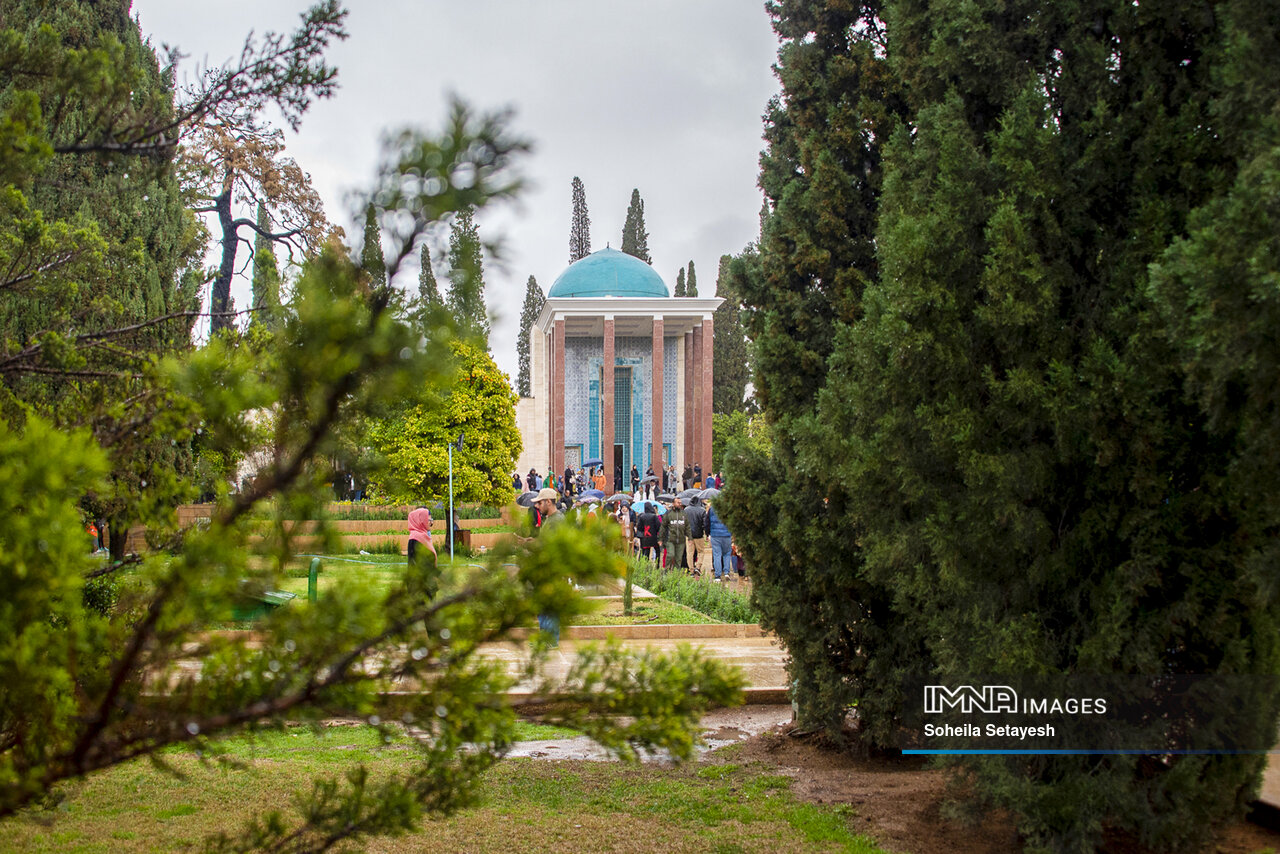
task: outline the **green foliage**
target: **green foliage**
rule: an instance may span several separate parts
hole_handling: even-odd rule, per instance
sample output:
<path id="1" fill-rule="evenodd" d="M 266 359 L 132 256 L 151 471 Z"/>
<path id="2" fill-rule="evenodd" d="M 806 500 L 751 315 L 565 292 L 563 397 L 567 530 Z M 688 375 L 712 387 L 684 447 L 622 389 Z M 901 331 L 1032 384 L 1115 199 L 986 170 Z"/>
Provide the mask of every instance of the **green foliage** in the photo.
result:
<path id="1" fill-rule="evenodd" d="M 366 214 L 361 255 L 361 267 L 369 277 L 369 285 L 373 290 L 385 288 L 387 280 L 385 259 L 382 248 L 380 231 L 374 206 L 371 202 L 366 208 Z"/>
<path id="2" fill-rule="evenodd" d="M 252 284 L 252 305 L 253 313 L 250 318 L 250 326 L 261 324 L 276 326 L 282 309 L 280 291 L 281 279 L 272 242 L 264 233 L 270 233 L 270 219 L 266 204 L 260 204 L 258 208 Z"/>
<path id="3" fill-rule="evenodd" d="M 569 243 L 569 263 L 573 263 L 591 254 L 590 222 L 585 195 L 585 189 L 581 179 L 576 176 L 572 179 L 571 189 L 572 193 L 572 216 Z"/>
<path id="4" fill-rule="evenodd" d="M 683 267 L 678 270 L 674 292 L 674 297 L 684 297 L 688 295 L 687 292 L 685 276 L 685 268 Z"/>
<path id="5" fill-rule="evenodd" d="M 743 410 L 746 406 L 746 390 L 751 377 L 748 343 L 741 319 L 741 309 L 739 297 L 733 288 L 732 256 L 721 256 L 716 285 L 716 295 L 726 300 L 714 313 L 713 369 L 714 373 L 713 392 L 713 414 L 725 414 Z M 713 451 L 713 459 L 723 460 L 723 447 Z"/>
<path id="6" fill-rule="evenodd" d="M 1279 664 L 1280 591 L 1261 567 L 1274 565 L 1279 516 L 1273 340 L 1277 279 L 1274 115 L 1280 57 L 1264 46 L 1280 34 L 1280 14 L 1271 4 L 1228 2 L 1210 12 L 1195 4 L 1036 3 L 1017 13 L 950 0 L 904 0 L 864 8 L 817 0 L 773 5 L 784 97 L 770 106 L 761 181 L 770 203 L 759 242 L 730 266 L 753 342 L 756 391 L 776 436 L 771 455 L 738 446 L 721 506 L 751 562 L 756 602 L 792 653 L 802 720 L 837 729 L 840 705 L 856 700 L 865 737 L 890 744 L 905 672 L 964 682 L 985 674 L 1274 674 Z M 1032 850 L 1093 851 L 1106 824 L 1160 849 L 1199 845 L 1213 825 L 1241 809 L 1260 769 L 1253 760 L 1184 756 L 963 759 L 979 796 L 1013 811 Z M 1277 697 L 1268 687 L 1247 702 L 1200 708 L 1193 718 L 1149 721 L 1156 743 L 1222 727 L 1263 744 L 1275 732 Z"/>
<path id="7" fill-rule="evenodd" d="M 494 698 L 541 668 L 542 652 L 535 649 L 528 671 L 514 676 L 476 652 L 544 612 L 569 620 L 588 606 L 571 583 L 617 577 L 605 529 L 561 524 L 521 551 L 499 550 L 482 570 L 451 566 L 443 579 L 427 560 L 404 568 L 388 589 L 341 584 L 338 594 L 277 610 L 249 632 L 208 632 L 239 596 L 274 587 L 293 558 L 292 520 L 319 518 L 328 497 L 329 460 L 344 453 L 344 435 L 403 400 L 435 401 L 454 421 L 471 416 L 450 386 L 506 384 L 443 320 L 428 337 L 399 310 L 396 272 L 425 236 L 454 215 L 514 195 L 511 159 L 528 147 L 508 134 L 501 116 L 477 116 L 455 103 L 447 130 L 435 138 L 408 131 L 391 138 L 370 197 L 391 227 L 386 286 L 374 288 L 344 247 L 330 246 L 302 264 L 288 315 L 247 347 L 224 335 L 202 348 L 140 348 L 139 369 L 112 393 L 130 393 L 83 417 L 95 430 L 70 429 L 29 411 L 21 423 L 0 417 L 0 473 L 6 485 L 0 558 L 6 600 L 0 620 L 0 816 L 9 819 L 76 779 L 185 743 L 217 762 L 220 737 L 337 715 L 360 717 L 376 727 L 395 717 L 424 733 L 399 774 L 373 778 L 359 765 L 318 779 L 296 798 L 297 814 L 261 816 L 238 834 L 212 840 L 214 849 L 312 850 L 370 834 L 403 832 L 426 814 L 446 814 L 475 798 L 477 777 L 500 757 L 512 737 L 515 715 Z M 542 687 L 564 697 L 565 714 L 627 756 L 641 747 L 665 747 L 686 756 L 698 716 L 708 703 L 735 701 L 740 678 L 686 650 L 672 659 L 613 650 L 594 652 L 563 682 Z M 271 450 L 256 478 L 235 495 L 219 484 L 208 522 L 177 532 L 172 507 L 193 489 L 162 451 L 197 436 L 209 460 L 233 460 L 264 444 Z M 127 491 L 160 551 L 99 564 L 89 558 L 80 503 L 117 498 Z M 50 189 L 92 203 L 101 178 L 133 166 L 109 149 Z M 76 4 L 55 7 L 117 22 L 139 43 L 136 27 L 119 4 Z M 171 201 L 161 194 L 135 209 L 139 197 L 125 196 L 119 215 L 165 218 Z M 156 233 L 156 257 L 181 255 L 182 228 Z M 165 302 L 143 302 L 146 334 L 163 331 Z M 9 185 L 4 195 L 37 229 L 41 218 L 23 209 L 24 190 Z M 121 579 L 114 610 L 101 601 L 101 579 Z M 268 527 L 248 524 L 255 508 L 270 501 L 275 512 Z M 87 242 L 118 238 L 100 223 L 79 230 Z M 5 230 L 0 244 L 12 248 L 32 236 Z M 75 335 L 51 330 L 45 338 L 62 349 Z M 483 447 L 487 435 L 477 426 L 469 447 Z M 0 40 L 11 47 L 34 44 L 4 33 Z M 0 174 L 17 174 L 5 149 Z M 511 393 L 492 400 L 510 414 Z M 447 369 L 457 359 L 465 372 L 460 381 Z M 334 4 L 322 4 L 314 14 L 338 14 Z M 15 400 L 15 383 L 5 374 L 5 391 Z M 74 100 L 90 90 L 54 92 Z M 31 284 L 56 290 L 54 277 Z"/>
<path id="8" fill-rule="evenodd" d="M 724 414 L 714 412 L 712 417 L 713 439 L 713 459 L 725 460 L 727 455 L 738 443 L 743 443 L 744 448 L 759 454 L 768 454 L 773 441 L 773 437 L 764 415 L 760 413 L 750 415 L 740 409 Z"/>
<path id="9" fill-rule="evenodd" d="M 474 212 L 465 208 L 454 219 L 449 242 L 449 271 L 450 287 L 446 299 L 446 303 L 456 322 L 466 335 L 476 337 L 484 348 L 488 348 L 489 321 L 484 296 L 482 246 L 474 219 Z"/>
<path id="10" fill-rule="evenodd" d="M 630 576 L 635 584 L 658 595 L 726 623 L 760 623 L 759 615 L 745 596 L 722 584 L 711 583 L 706 579 L 692 577 L 676 571 L 663 571 L 646 561 L 633 559 L 629 562 Z"/>
<path id="11" fill-rule="evenodd" d="M 686 295 L 689 297 L 698 297 L 696 274 L 694 263 L 691 259 L 687 266 L 688 272 L 686 282 Z"/>
<path id="12" fill-rule="evenodd" d="M 639 194 L 638 189 L 634 188 L 625 218 L 621 247 L 621 251 L 648 263 L 652 264 L 647 245 L 648 233 L 645 226 L 644 217 L 644 203 Z"/>
<path id="13" fill-rule="evenodd" d="M 386 461 L 386 470 L 372 481 L 379 494 L 398 503 L 420 503 L 447 500 L 449 483 L 448 445 L 465 433 L 463 449 L 453 451 L 453 493 L 455 502 L 479 502 L 502 505 L 513 497 L 510 474 L 521 451 L 521 439 L 515 424 L 515 399 L 507 379 L 487 353 L 461 340 L 450 344 L 451 356 L 447 363 L 455 366 L 455 380 L 445 392 L 426 395 L 391 418 L 377 419 L 369 426 L 368 441 Z"/>
<path id="14" fill-rule="evenodd" d="M 525 298 L 522 308 L 518 347 L 519 370 L 517 382 L 517 392 L 520 397 L 528 397 L 532 395 L 531 378 L 531 337 L 534 324 L 545 302 L 545 297 L 537 283 L 535 277 L 531 275 L 527 283 Z"/>
<path id="15" fill-rule="evenodd" d="M 429 244 L 424 242 L 421 250 L 420 261 L 418 305 L 420 312 L 424 313 L 432 309 L 437 309 L 443 305 L 435 276 L 433 271 Z"/>

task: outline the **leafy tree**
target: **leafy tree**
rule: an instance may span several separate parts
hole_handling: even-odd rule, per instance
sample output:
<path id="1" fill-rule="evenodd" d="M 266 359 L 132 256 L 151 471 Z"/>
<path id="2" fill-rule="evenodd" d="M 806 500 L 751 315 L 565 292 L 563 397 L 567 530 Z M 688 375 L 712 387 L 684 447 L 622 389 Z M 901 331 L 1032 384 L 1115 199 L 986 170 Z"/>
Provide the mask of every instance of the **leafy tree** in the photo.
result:
<path id="1" fill-rule="evenodd" d="M 443 306 L 443 301 L 440 296 L 436 279 L 433 270 L 430 249 L 425 242 L 422 248 L 420 257 L 419 290 L 418 301 L 420 308 L 437 308 Z"/>
<path id="2" fill-rule="evenodd" d="M 572 263 L 591 254 L 590 223 L 585 196 L 585 190 L 582 182 L 576 175 L 572 181 L 572 217 L 569 244 L 569 263 Z"/>
<path id="3" fill-rule="evenodd" d="M 698 297 L 697 289 L 696 272 L 694 263 L 691 259 L 688 265 L 688 272 L 686 280 L 686 295 L 689 297 Z"/>
<path id="4" fill-rule="evenodd" d="M 261 80 L 264 92 L 243 94 L 238 100 L 220 102 L 210 109 L 186 109 L 181 150 L 182 182 L 198 213 L 216 213 L 222 255 L 211 293 L 211 331 L 215 333 L 233 328 L 230 294 L 242 229 L 258 230 L 255 220 L 236 216 L 237 206 L 266 204 L 279 228 L 260 236 L 286 246 L 292 255 L 317 250 L 329 231 L 319 196 L 311 186 L 310 178 L 292 158 L 284 156 L 283 133 L 263 123 L 261 115 L 268 105 L 280 105 L 286 121 L 296 129 L 312 98 L 329 96 L 335 87 L 336 70 L 323 61 L 322 54 L 332 40 L 347 37 L 343 26 L 346 13 L 335 0 L 325 0 L 304 13 L 300 28 L 288 38 L 268 32 L 260 42 L 251 37 L 245 43 L 238 68 L 211 74 L 209 86 L 235 91 L 247 81 Z M 211 97 L 206 89 L 187 94 L 190 101 L 197 105 Z"/>
<path id="5" fill-rule="evenodd" d="M 487 350 L 488 344 L 489 322 L 484 297 L 482 247 L 472 211 L 463 210 L 454 218 L 449 243 L 449 272 L 450 286 L 446 300 L 447 307 L 466 334 L 480 338 Z"/>
<path id="6" fill-rule="evenodd" d="M 82 500 L 93 517 L 108 519 L 113 554 L 122 554 L 128 527 L 138 517 L 140 488 L 168 481 L 168 473 L 188 463 L 187 451 L 156 431 L 157 422 L 148 416 L 157 399 L 145 381 L 155 358 L 189 346 L 191 323 L 196 309 L 203 236 L 194 218 L 183 209 L 180 188 L 170 169 L 170 148 L 133 150 L 130 128 L 166 127 L 175 115 L 169 80 L 123 8 L 71 1 L 59 4 L 12 4 L 0 19 L 0 126 L 5 127 L 0 166 L 0 344 L 0 414 L 19 429 L 29 415 L 38 412 L 56 424 L 91 428 L 111 457 L 111 476 Z"/>
<path id="7" fill-rule="evenodd" d="M 508 380 L 487 352 L 464 342 L 453 342 L 452 351 L 457 376 L 446 392 L 409 407 L 394 417 L 374 422 L 367 435 L 376 452 L 386 459 L 386 469 L 373 484 L 380 494 L 397 503 L 429 503 L 447 499 L 449 482 L 448 445 L 465 433 L 463 447 L 453 451 L 453 485 L 455 501 L 503 505 L 513 498 L 510 476 L 523 445 L 515 420 L 515 399 Z"/>
<path id="8" fill-rule="evenodd" d="M 625 219 L 621 247 L 621 251 L 648 263 L 653 264 L 647 245 L 648 234 L 644 223 L 644 203 L 636 188 L 633 191 Z"/>
<path id="9" fill-rule="evenodd" d="M 46 297 L 58 339 L 40 335 L 37 351 L 5 351 L 4 393 L 15 400 L 20 382 L 53 359 L 85 358 L 84 369 L 61 364 L 57 377 L 118 381 L 133 396 L 84 414 L 83 426 L 67 426 L 30 408 L 0 417 L 0 475 L 8 488 L 0 499 L 0 572 L 6 600 L 0 624 L 0 817 L 17 821 L 17 812 L 67 792 L 67 782 L 186 743 L 218 762 L 220 737 L 290 721 L 351 714 L 385 729 L 389 720 L 410 721 L 424 734 L 404 775 L 370 782 L 362 769 L 323 779 L 299 798 L 297 816 L 272 815 L 212 845 L 224 849 L 323 850 L 369 833 L 401 831 L 425 813 L 447 813 L 472 797 L 476 776 L 500 756 L 512 737 L 513 711 L 493 701 L 512 681 L 473 655 L 481 642 L 499 640 L 540 612 L 570 617 L 584 606 L 566 576 L 586 581 L 616 572 L 605 530 L 560 526 L 508 561 L 520 563 L 511 575 L 498 562 L 474 575 L 419 564 L 388 593 L 354 589 L 303 608 L 281 608 L 253 633 L 209 634 L 237 596 L 276 584 L 291 554 L 289 517 L 316 517 L 325 497 L 325 458 L 347 425 L 426 385 L 443 394 L 448 333 L 429 339 L 396 316 L 396 273 L 424 235 L 457 211 L 512 196 L 511 159 L 527 147 L 507 134 L 499 117 L 477 117 L 458 105 L 439 140 L 408 131 L 391 141 L 372 197 L 405 231 L 394 233 L 385 289 L 370 290 L 365 273 L 342 247 L 329 247 L 302 266 L 289 315 L 258 351 L 217 336 L 207 348 L 160 350 L 136 332 L 168 333 L 169 314 L 153 314 L 132 326 L 83 333 L 70 306 L 109 276 L 116 233 L 79 214 L 47 218 L 30 202 L 53 157 L 90 157 L 55 189 L 90 203 L 102 170 L 154 166 L 162 176 L 174 146 L 158 138 L 172 117 L 140 109 L 170 102 L 127 87 L 148 77 L 136 60 L 140 36 L 120 4 L 58 4 L 39 7 L 121 25 L 120 34 L 101 34 L 66 17 L 27 32 L 9 15 L 0 42 L 28 60 L 3 102 L 2 133 L 22 144 L 0 146 L 0 198 L 7 207 L 0 229 L 7 292 Z M 648 743 L 688 755 L 694 720 L 706 702 L 733 701 L 738 680 L 686 650 L 669 659 L 605 648 L 589 653 L 567 680 L 541 688 L 557 699 L 558 716 L 578 723 L 624 754 Z M 138 433 L 182 445 L 198 434 L 211 454 L 243 452 L 255 439 L 254 412 L 271 411 L 272 455 L 258 477 L 237 495 L 220 489 L 209 524 L 178 532 L 171 507 L 191 486 L 165 457 L 136 454 L 137 489 L 158 552 L 103 562 L 88 555 L 81 501 L 109 490 L 119 448 Z M 265 506 L 276 514 L 264 544 L 251 543 L 247 517 Z M 156 251 L 181 257 L 187 230 L 177 227 L 157 239 Z M 127 574 L 118 608 L 111 610 L 92 589 Z M 131 366 L 128 377 L 96 376 L 113 358 Z M 162 193 L 140 209 L 161 219 L 170 202 Z M 415 684 L 416 695 L 388 689 Z"/>
<path id="10" fill-rule="evenodd" d="M 678 270 L 674 292 L 674 296 L 679 297 L 683 297 L 687 296 L 687 292 L 685 276 L 685 268 L 683 267 Z"/>
<path id="11" fill-rule="evenodd" d="M 730 271 L 732 256 L 721 256 L 715 294 L 726 301 L 714 313 L 713 370 L 713 413 L 728 413 L 745 410 L 746 387 L 750 379 L 748 343 L 742 326 L 738 296 L 733 289 Z M 723 460 L 724 456 L 713 454 L 714 459 Z M 713 445 L 715 427 L 713 418 Z"/>
<path id="12" fill-rule="evenodd" d="M 386 275 L 385 262 L 382 249 L 380 231 L 374 206 L 371 202 L 366 208 L 366 218 L 361 255 L 361 268 L 366 271 L 370 278 L 370 287 L 376 290 L 386 286 Z"/>
<path id="13" fill-rule="evenodd" d="M 258 207 L 257 230 L 255 241 L 254 266 L 252 284 L 252 307 L 254 311 L 250 319 L 251 325 L 258 324 L 275 325 L 281 308 L 280 285 L 280 275 L 271 241 L 263 235 L 270 233 L 269 213 L 264 203 Z"/>
<path id="14" fill-rule="evenodd" d="M 545 297 L 537 283 L 535 277 L 531 275 L 527 281 L 526 293 L 521 315 L 521 322 L 518 345 L 519 370 L 517 384 L 517 392 L 520 397 L 528 397 L 532 395 L 531 378 L 531 338 L 533 326 L 545 303 Z"/>
<path id="15" fill-rule="evenodd" d="M 750 415 L 742 409 L 721 413 L 713 413 L 713 459 L 726 459 L 726 455 L 730 448 L 740 443 L 744 443 L 762 453 L 768 453 L 772 439 L 765 417 L 758 413 Z"/>
<path id="16" fill-rule="evenodd" d="M 1275 308 L 1275 217 L 1265 188 L 1274 187 L 1278 133 L 1263 116 L 1275 109 L 1280 60 L 1267 46 L 1280 32 L 1280 16 L 1266 4 L 1134 6 L 1123 2 L 1037 4 L 1015 14 L 961 3 L 902 0 L 832 33 L 827 3 L 789 4 L 772 10 L 788 50 L 840 51 L 782 72 L 788 105 L 772 124 L 763 182 L 773 203 L 758 256 L 745 258 L 750 321 L 765 329 L 786 317 L 785 283 L 832 251 L 866 244 L 875 264 L 850 264 L 846 289 L 821 274 L 808 279 L 832 322 L 822 338 L 794 337 L 823 357 L 785 367 L 775 357 L 785 342 L 757 339 L 758 379 L 772 422 L 790 437 L 774 444 L 773 468 L 793 441 L 797 471 L 820 471 L 829 482 L 819 520 L 801 524 L 809 538 L 841 528 L 851 577 L 888 594 L 874 609 L 850 594 L 850 582 L 800 577 L 797 596 L 834 610 L 852 598 L 894 631 L 900 657 L 945 682 L 983 674 L 1132 674 L 1148 685 L 1182 674 L 1275 674 L 1280 603 L 1262 568 L 1274 559 L 1277 512 L 1271 348 L 1259 333 Z M 1159 849 L 1200 845 L 1213 824 L 1241 810 L 1263 763 L 1239 756 L 1152 756 L 962 759 L 982 798 L 1013 810 L 1033 850 L 1094 850 L 1106 824 Z M 1223 731 L 1247 744 L 1271 743 L 1278 710 L 1275 680 L 1266 677 L 1249 696 L 1179 696 L 1185 711 L 1141 720 L 1144 743 L 1156 749 Z M 833 90 L 858 111 L 829 112 L 820 132 L 807 108 Z M 858 697 L 889 713 L 901 697 L 883 681 Z M 764 498 L 749 479 L 735 476 L 737 513 Z M 850 205 L 867 164 L 876 166 L 869 208 Z M 880 144 L 878 159 L 845 158 L 842 143 Z M 899 129 L 867 134 L 877 113 L 902 116 Z M 862 70 L 867 57 L 894 70 L 893 86 Z M 792 651 L 823 639 L 812 631 L 788 640 Z M 780 602 L 760 599 L 767 621 L 785 613 Z M 1110 738 L 1120 725 L 1105 721 L 1093 734 Z M 747 456 L 743 468 L 759 472 L 760 455 Z"/>

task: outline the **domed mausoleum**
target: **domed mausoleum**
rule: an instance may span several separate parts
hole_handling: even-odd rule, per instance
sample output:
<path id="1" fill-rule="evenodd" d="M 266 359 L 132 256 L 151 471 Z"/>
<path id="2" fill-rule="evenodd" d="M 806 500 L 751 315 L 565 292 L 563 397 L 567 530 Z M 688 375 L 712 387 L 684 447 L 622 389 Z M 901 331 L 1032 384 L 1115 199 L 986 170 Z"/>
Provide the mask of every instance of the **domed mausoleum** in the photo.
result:
<path id="1" fill-rule="evenodd" d="M 649 264 L 609 247 L 572 263 L 552 284 L 545 304 L 530 334 L 532 397 L 520 399 L 516 412 L 525 447 L 518 464 L 521 474 L 532 468 L 562 475 L 567 466 L 578 470 L 586 460 L 602 460 L 606 476 L 620 472 L 628 483 L 632 464 L 641 472 L 664 465 L 700 464 L 704 471 L 712 471 L 711 436 L 713 313 L 724 300 L 717 297 L 676 298 Z"/>

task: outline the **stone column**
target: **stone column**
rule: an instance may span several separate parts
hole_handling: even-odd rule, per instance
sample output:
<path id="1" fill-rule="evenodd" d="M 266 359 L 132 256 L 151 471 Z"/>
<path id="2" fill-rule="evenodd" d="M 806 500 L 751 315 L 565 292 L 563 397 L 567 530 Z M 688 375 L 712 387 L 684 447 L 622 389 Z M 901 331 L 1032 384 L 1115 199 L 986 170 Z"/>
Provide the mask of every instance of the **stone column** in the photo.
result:
<path id="1" fill-rule="evenodd" d="M 681 452 L 682 459 L 680 468 L 682 473 L 684 465 L 692 465 L 693 458 L 694 434 L 694 360 L 693 333 L 689 332 L 684 334 L 684 394 L 682 400 L 682 404 L 684 427 L 684 442 Z"/>
<path id="2" fill-rule="evenodd" d="M 693 393 L 691 397 L 693 408 L 692 437 L 689 442 L 690 452 L 690 464 L 700 466 L 704 476 L 707 470 L 701 443 L 704 401 L 706 396 L 704 383 L 705 379 L 704 364 L 705 358 L 703 329 L 700 325 L 694 327 L 692 335 L 693 363 Z"/>
<path id="3" fill-rule="evenodd" d="M 606 494 L 613 494 L 614 456 L 614 399 L 615 323 L 612 315 L 605 315 L 603 320 L 602 399 L 601 414 L 601 458 L 607 485 Z"/>
<path id="4" fill-rule="evenodd" d="M 714 470 L 712 456 L 712 427 L 714 374 L 713 369 L 713 351 L 714 333 L 713 316 L 709 313 L 704 317 L 702 331 L 702 342 L 703 352 L 701 361 L 702 375 L 702 404 L 700 425 L 698 429 L 704 477 Z"/>
<path id="5" fill-rule="evenodd" d="M 655 317 L 653 321 L 652 340 L 652 379 L 651 432 L 652 444 L 651 457 L 654 473 L 660 478 L 659 483 L 660 487 L 663 461 L 664 381 L 664 322 L 662 317 Z"/>
<path id="6" fill-rule="evenodd" d="M 564 466 L 565 414 L 565 322 L 562 318 L 554 321 L 553 334 L 553 372 L 551 404 L 553 408 L 552 426 L 551 471 L 556 475 L 557 483 L 563 478 Z"/>

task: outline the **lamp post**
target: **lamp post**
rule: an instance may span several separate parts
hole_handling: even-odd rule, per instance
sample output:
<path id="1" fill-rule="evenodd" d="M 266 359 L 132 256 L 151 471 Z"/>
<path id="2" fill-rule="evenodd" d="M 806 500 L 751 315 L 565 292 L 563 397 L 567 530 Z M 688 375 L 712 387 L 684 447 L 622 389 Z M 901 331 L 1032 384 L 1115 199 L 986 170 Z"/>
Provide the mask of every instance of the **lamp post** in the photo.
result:
<path id="1" fill-rule="evenodd" d="M 450 558 L 451 564 L 454 557 L 454 513 L 453 490 L 453 472 L 452 457 L 455 446 L 461 452 L 465 433 L 459 433 L 457 441 L 448 443 L 449 487 L 449 512 L 447 522 L 447 535 L 449 543 Z"/>

